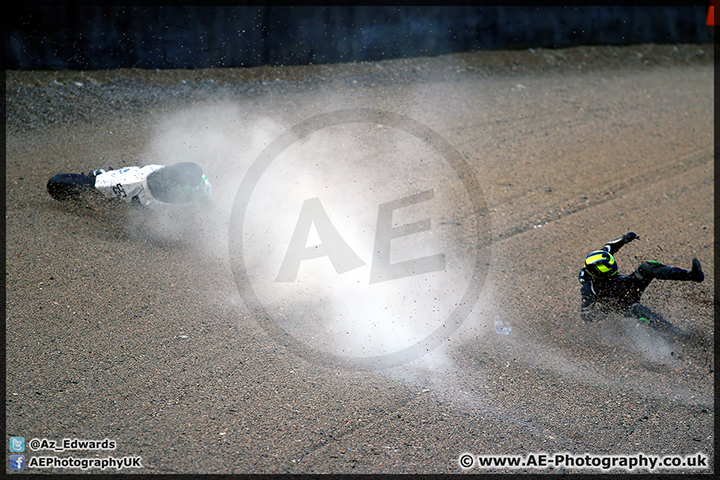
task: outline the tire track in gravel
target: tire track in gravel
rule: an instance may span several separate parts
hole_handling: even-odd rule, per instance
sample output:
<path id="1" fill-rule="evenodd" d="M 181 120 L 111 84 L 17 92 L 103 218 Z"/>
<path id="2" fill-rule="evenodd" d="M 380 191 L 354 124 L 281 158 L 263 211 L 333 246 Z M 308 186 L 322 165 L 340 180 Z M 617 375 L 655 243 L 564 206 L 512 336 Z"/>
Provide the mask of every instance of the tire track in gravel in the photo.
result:
<path id="1" fill-rule="evenodd" d="M 544 220 L 543 225 L 557 221 L 569 216 L 612 201 L 620 197 L 634 186 L 639 185 L 651 179 L 655 182 L 669 180 L 676 175 L 706 166 L 714 161 L 711 149 L 699 149 L 681 158 L 677 161 L 668 165 L 663 165 L 651 170 L 647 170 L 638 175 L 610 184 L 604 182 L 602 190 L 589 192 L 587 196 L 582 197 L 583 202 L 578 204 L 575 200 L 566 200 L 562 203 L 558 203 L 547 213 L 539 212 L 535 215 Z M 503 240 L 523 233 L 539 226 L 528 220 L 527 225 L 514 227 L 506 231 L 496 233 L 494 241 Z"/>

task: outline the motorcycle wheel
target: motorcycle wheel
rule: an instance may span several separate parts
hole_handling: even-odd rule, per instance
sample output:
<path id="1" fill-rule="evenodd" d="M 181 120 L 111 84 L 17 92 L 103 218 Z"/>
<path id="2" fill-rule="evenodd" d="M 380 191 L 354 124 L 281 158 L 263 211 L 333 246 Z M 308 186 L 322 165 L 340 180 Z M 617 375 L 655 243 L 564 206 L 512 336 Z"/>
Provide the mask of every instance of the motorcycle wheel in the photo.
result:
<path id="1" fill-rule="evenodd" d="M 94 186 L 95 178 L 87 175 L 79 174 L 58 174 L 49 179 L 47 186 L 47 190 L 50 195 L 57 200 L 63 201 L 68 200 L 78 200 L 89 193 L 95 191 Z"/>

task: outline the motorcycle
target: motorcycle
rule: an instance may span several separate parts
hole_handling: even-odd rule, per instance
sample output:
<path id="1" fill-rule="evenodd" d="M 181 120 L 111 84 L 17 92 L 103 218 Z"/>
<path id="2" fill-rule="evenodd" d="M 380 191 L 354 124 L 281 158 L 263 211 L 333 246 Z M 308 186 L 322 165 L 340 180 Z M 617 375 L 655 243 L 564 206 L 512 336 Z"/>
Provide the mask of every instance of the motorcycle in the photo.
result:
<path id="1" fill-rule="evenodd" d="M 167 166 L 160 165 L 132 166 L 114 170 L 95 169 L 88 174 L 80 173 L 63 173 L 55 175 L 48 180 L 47 191 L 55 199 L 60 201 L 81 200 L 90 196 L 98 196 L 111 199 L 116 198 L 132 204 L 148 205 L 154 201 L 161 203 L 178 205 L 192 203 L 199 200 L 209 200 L 212 195 L 212 189 L 207 177 L 197 163 L 184 162 Z"/>

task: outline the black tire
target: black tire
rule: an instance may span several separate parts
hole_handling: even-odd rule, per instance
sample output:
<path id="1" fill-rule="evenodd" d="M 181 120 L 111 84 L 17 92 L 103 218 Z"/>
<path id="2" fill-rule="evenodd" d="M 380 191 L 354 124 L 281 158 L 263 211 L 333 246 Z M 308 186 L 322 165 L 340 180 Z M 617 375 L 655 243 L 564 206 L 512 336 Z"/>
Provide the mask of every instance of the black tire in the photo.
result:
<path id="1" fill-rule="evenodd" d="M 79 200 L 86 196 L 91 192 L 95 192 L 94 186 L 95 178 L 87 175 L 77 174 L 58 174 L 49 179 L 47 186 L 48 193 L 54 198 L 61 201 L 70 200 Z"/>

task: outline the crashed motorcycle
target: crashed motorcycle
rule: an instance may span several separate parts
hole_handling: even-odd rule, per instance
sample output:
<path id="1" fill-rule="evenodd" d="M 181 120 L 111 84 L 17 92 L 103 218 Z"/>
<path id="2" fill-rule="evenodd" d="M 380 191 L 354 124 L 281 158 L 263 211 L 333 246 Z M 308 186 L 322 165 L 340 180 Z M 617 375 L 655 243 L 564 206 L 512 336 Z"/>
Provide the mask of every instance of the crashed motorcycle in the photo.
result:
<path id="1" fill-rule="evenodd" d="M 210 201 L 212 194 L 212 187 L 202 169 L 197 163 L 183 162 L 167 166 L 160 165 L 132 166 L 116 169 L 96 169 L 87 174 L 81 173 L 64 173 L 55 175 L 47 182 L 47 191 L 55 199 L 61 201 L 76 201 L 95 196 L 121 200 L 130 204 L 148 205 L 155 202 L 174 205 L 193 203 L 199 201 Z"/>

